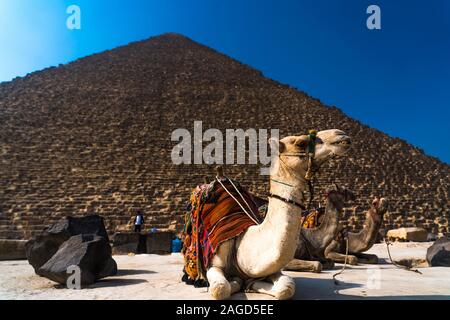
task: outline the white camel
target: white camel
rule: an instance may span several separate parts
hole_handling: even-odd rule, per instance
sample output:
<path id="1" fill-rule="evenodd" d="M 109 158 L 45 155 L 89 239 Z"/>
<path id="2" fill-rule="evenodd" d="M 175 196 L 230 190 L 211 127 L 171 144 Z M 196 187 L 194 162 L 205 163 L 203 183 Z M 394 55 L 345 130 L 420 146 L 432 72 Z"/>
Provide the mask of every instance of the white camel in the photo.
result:
<path id="1" fill-rule="evenodd" d="M 292 278 L 280 272 L 293 258 L 297 248 L 300 226 L 301 211 L 299 204 L 305 203 L 304 193 L 307 189 L 307 182 L 305 176 L 309 168 L 318 169 L 324 162 L 333 157 L 345 154 L 350 146 L 350 139 L 342 130 L 332 129 L 318 132 L 312 162 L 307 154 L 309 135 L 289 136 L 278 141 L 274 140 L 270 141 L 272 148 L 280 150 L 272 168 L 270 178 L 270 194 L 268 206 L 268 211 L 264 220 L 261 224 L 252 226 L 240 235 L 230 240 L 223 242 L 219 247 L 206 274 L 212 296 L 217 299 L 225 299 L 240 290 L 244 281 L 248 290 L 273 296 L 277 299 L 289 299 L 295 294 L 295 284 Z"/>

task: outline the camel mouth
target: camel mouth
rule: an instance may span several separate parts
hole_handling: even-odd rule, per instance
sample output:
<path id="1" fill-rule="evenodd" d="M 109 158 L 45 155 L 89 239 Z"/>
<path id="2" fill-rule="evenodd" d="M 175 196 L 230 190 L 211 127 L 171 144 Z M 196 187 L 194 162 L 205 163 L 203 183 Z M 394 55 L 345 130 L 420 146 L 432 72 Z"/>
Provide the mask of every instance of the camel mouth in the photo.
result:
<path id="1" fill-rule="evenodd" d="M 345 136 L 343 137 L 337 141 L 336 141 L 331 144 L 336 145 L 347 147 L 351 146 L 351 139 L 348 137 Z"/>
<path id="2" fill-rule="evenodd" d="M 335 141 L 330 144 L 335 148 L 335 155 L 339 157 L 340 156 L 345 156 L 347 153 L 351 148 L 351 139 L 347 136 L 344 135 L 340 137 Z"/>

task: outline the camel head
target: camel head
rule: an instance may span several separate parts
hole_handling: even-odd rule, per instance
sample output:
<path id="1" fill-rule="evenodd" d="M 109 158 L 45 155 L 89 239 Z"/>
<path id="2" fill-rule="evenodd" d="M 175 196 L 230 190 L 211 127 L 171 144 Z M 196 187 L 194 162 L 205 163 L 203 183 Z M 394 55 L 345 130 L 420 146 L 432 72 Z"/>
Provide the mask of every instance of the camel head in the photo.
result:
<path id="1" fill-rule="evenodd" d="M 343 131 L 336 129 L 327 130 L 319 131 L 317 135 L 316 147 L 315 160 L 321 164 L 330 159 L 334 157 L 341 157 L 346 155 L 351 146 L 351 141 L 350 137 L 346 135 Z"/>
<path id="2" fill-rule="evenodd" d="M 344 207 L 346 203 L 350 201 L 354 201 L 356 198 L 354 193 L 348 189 L 344 188 L 340 188 L 339 186 L 335 185 L 326 192 L 326 196 L 333 204 L 338 210 L 340 210 Z"/>
<path id="3" fill-rule="evenodd" d="M 270 142 L 273 148 L 278 147 L 279 153 L 280 166 L 278 166 L 279 170 L 284 171 L 285 174 L 275 171 L 274 175 L 294 175 L 297 177 L 305 177 L 308 167 L 308 163 L 309 159 L 308 155 L 309 135 L 306 134 L 302 135 L 298 135 L 285 137 L 277 142 L 271 139 Z M 313 171 L 318 170 L 323 163 L 332 158 L 346 155 L 351 145 L 351 140 L 343 131 L 336 129 L 319 131 L 316 136 L 316 141 L 313 162 Z"/>
<path id="4" fill-rule="evenodd" d="M 388 202 L 385 198 L 381 198 L 375 197 L 372 202 L 371 205 L 371 207 L 374 212 L 375 213 L 380 216 L 383 216 L 386 212 L 388 208 Z"/>

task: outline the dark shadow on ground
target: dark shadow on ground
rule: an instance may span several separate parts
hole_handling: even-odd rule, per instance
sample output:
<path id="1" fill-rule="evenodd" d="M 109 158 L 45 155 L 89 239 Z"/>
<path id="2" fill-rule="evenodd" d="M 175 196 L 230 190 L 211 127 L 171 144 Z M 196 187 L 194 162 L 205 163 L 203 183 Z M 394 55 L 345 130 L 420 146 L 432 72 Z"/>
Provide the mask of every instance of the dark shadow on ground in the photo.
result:
<path id="1" fill-rule="evenodd" d="M 104 279 L 106 280 L 101 280 L 93 284 L 88 287 L 90 289 L 106 287 L 116 287 L 132 285 L 147 282 L 149 281 L 142 279 Z"/>
<path id="2" fill-rule="evenodd" d="M 294 299 L 305 300 L 330 299 L 347 299 L 348 296 L 340 294 L 339 290 L 362 287 L 362 285 L 357 283 L 350 283 L 343 281 L 338 281 L 339 285 L 336 285 L 333 279 L 330 276 L 330 279 L 311 278 L 305 277 L 297 277 L 294 278 L 296 285 L 296 291 Z M 360 299 L 364 297 L 356 297 Z"/>
<path id="3" fill-rule="evenodd" d="M 338 284 L 336 285 L 333 279 L 325 279 L 302 277 L 298 277 L 294 278 L 296 285 L 296 292 L 293 299 L 296 300 L 450 300 L 450 293 L 447 295 L 404 295 L 394 296 L 390 295 L 382 296 L 373 296 L 368 288 L 366 290 L 364 285 L 356 283 L 351 283 L 339 280 L 339 276 L 337 276 Z M 351 288 L 361 288 L 361 295 L 352 295 L 343 293 L 340 291 Z"/>
<path id="4" fill-rule="evenodd" d="M 119 269 L 116 276 L 124 276 L 131 275 L 148 274 L 152 274 L 156 273 L 155 271 L 138 269 Z"/>
<path id="5" fill-rule="evenodd" d="M 148 282 L 147 280 L 141 279 L 116 279 L 112 278 L 112 279 L 99 280 L 99 281 L 91 285 L 84 286 L 82 285 L 81 289 L 92 289 L 106 287 L 118 287 L 122 286 L 133 285 L 141 283 Z M 54 287 L 56 289 L 67 289 L 66 285 L 59 284 L 55 284 Z"/>

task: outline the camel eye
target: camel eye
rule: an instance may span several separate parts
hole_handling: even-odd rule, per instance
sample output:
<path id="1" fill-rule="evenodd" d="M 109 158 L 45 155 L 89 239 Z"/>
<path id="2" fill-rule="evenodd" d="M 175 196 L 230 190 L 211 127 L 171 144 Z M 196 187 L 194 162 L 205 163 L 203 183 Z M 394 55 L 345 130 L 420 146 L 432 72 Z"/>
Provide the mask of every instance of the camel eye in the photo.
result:
<path id="1" fill-rule="evenodd" d="M 304 141 L 300 141 L 296 143 L 296 146 L 302 150 L 306 149 L 308 145 L 308 142 L 303 140 Z"/>

